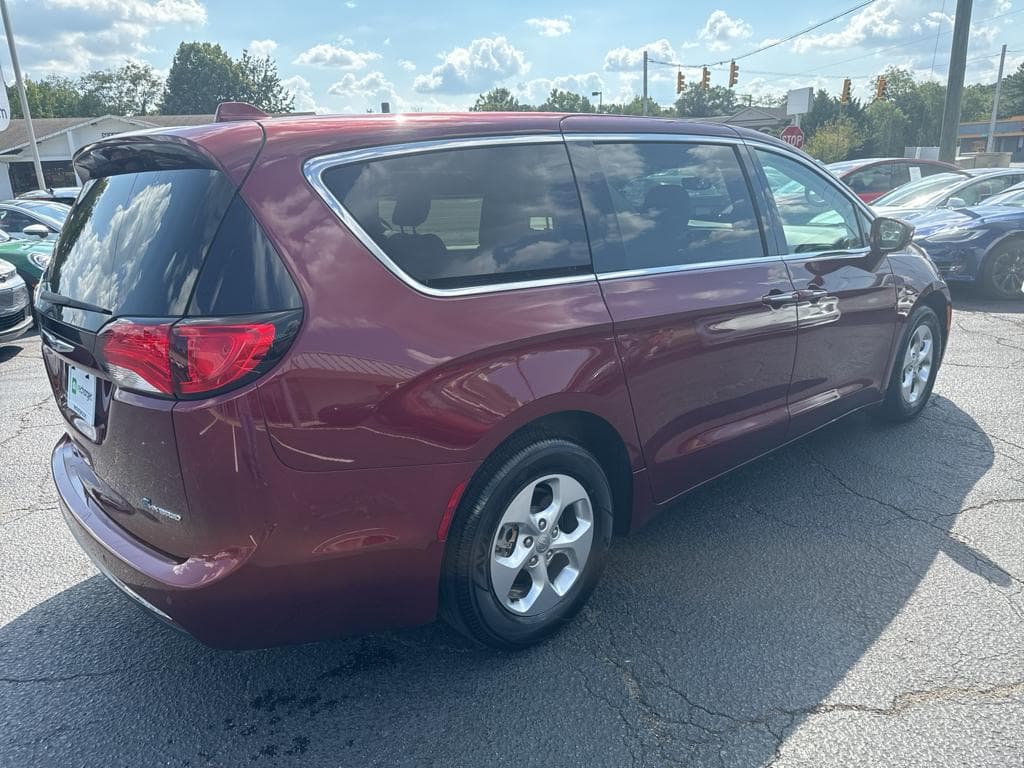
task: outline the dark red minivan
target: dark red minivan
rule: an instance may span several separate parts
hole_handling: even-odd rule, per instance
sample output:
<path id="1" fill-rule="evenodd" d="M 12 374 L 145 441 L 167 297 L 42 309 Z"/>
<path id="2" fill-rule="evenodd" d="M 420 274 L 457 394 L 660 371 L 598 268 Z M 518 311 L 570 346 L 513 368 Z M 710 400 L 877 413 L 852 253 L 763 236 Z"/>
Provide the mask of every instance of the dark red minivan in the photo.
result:
<path id="1" fill-rule="evenodd" d="M 892 420 L 915 417 L 927 402 L 949 332 L 950 298 L 942 279 L 901 222 L 876 216 L 846 187 L 800 152 L 763 134 L 708 123 L 608 116 L 464 114 L 236 119 L 212 125 L 115 136 L 83 148 L 74 160 L 85 185 L 65 226 L 37 300 L 46 370 L 68 429 L 53 451 L 52 469 L 66 522 L 99 569 L 148 610 L 215 646 L 259 646 L 427 622 L 439 614 L 477 641 L 508 649 L 536 642 L 578 611 L 597 581 L 614 534 L 624 534 L 694 487 L 855 410 L 871 406 Z M 769 179 L 786 178 L 801 194 L 773 195 Z"/>

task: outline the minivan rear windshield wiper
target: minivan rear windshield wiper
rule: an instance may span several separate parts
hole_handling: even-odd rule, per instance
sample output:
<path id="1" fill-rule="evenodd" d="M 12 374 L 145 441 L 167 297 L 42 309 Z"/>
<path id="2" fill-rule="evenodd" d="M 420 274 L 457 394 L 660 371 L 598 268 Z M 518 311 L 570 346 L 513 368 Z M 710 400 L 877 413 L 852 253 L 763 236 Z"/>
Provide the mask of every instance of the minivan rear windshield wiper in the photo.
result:
<path id="1" fill-rule="evenodd" d="M 99 306 L 91 303 L 60 295 L 47 290 L 40 290 L 37 297 L 42 300 L 56 305 L 67 306 L 73 308 L 85 310 L 108 315 L 112 314 L 111 310 Z"/>

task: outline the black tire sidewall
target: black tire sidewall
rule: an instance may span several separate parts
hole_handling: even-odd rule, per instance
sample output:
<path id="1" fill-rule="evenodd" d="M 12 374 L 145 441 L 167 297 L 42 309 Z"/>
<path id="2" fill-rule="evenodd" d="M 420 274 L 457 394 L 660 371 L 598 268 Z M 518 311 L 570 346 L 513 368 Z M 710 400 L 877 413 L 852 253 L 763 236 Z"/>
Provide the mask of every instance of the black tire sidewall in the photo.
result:
<path id="1" fill-rule="evenodd" d="M 985 257 L 981 273 L 983 291 L 991 298 L 999 300 L 1015 300 L 1024 299 L 1024 294 L 1019 291 L 1008 294 L 1003 292 L 994 282 L 994 271 L 996 261 L 1001 254 L 1011 248 L 1024 245 L 1014 238 L 1000 243 Z"/>
<path id="2" fill-rule="evenodd" d="M 897 351 L 886 401 L 886 409 L 890 415 L 900 420 L 912 419 L 925 407 L 930 398 L 943 354 L 943 337 L 938 316 L 929 306 L 919 306 L 912 313 Z M 925 324 L 929 325 L 933 335 L 934 350 L 932 367 L 925 391 L 915 404 L 908 404 L 903 398 L 901 384 L 903 361 L 909 344 L 917 328 Z"/>
<path id="3" fill-rule="evenodd" d="M 604 472 L 595 457 L 578 444 L 559 438 L 549 438 L 538 441 L 516 451 L 489 476 L 485 474 L 474 497 L 466 500 L 463 525 L 453 526 L 453 533 L 461 539 L 456 546 L 460 554 L 448 569 L 450 582 L 449 596 L 455 600 L 460 622 L 472 637 L 489 645 L 509 649 L 525 647 L 556 631 L 578 612 L 595 586 L 605 563 L 613 529 L 612 492 Z M 588 493 L 593 508 L 595 531 L 590 553 L 580 576 L 566 597 L 554 608 L 536 616 L 518 616 L 502 606 L 492 589 L 490 572 L 491 550 L 495 533 L 508 504 L 530 482 L 548 474 L 565 474 L 577 479 Z"/>

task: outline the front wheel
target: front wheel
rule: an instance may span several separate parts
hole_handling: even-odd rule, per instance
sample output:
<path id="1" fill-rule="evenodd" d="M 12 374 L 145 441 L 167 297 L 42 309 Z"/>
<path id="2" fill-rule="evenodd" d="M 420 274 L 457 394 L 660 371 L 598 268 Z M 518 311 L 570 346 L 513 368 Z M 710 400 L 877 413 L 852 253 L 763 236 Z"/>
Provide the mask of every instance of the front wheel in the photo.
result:
<path id="1" fill-rule="evenodd" d="M 562 438 L 542 438 L 503 448 L 484 464 L 463 500 L 449 535 L 442 578 L 442 615 L 454 627 L 477 642 L 507 650 L 529 646 L 558 630 L 581 608 L 598 580 L 611 540 L 613 512 L 611 487 L 598 460 L 582 446 Z"/>
<path id="2" fill-rule="evenodd" d="M 997 299 L 1022 299 L 1022 286 L 1024 286 L 1024 239 L 1018 238 L 1001 243 L 993 250 L 985 260 L 981 274 L 981 283 L 984 290 L 990 297 Z"/>
<path id="3" fill-rule="evenodd" d="M 930 397 L 941 358 L 942 348 L 942 336 L 940 322 L 935 312 L 929 306 L 918 306 L 911 315 L 897 352 L 894 368 L 880 412 L 883 418 L 890 421 L 904 421 L 916 417 L 924 407 Z"/>

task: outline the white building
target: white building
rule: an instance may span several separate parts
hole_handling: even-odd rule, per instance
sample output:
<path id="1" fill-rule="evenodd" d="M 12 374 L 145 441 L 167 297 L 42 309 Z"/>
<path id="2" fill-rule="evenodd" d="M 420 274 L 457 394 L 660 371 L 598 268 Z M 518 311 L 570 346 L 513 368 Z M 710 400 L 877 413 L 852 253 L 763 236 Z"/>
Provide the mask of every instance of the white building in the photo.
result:
<path id="1" fill-rule="evenodd" d="M 73 155 L 81 147 L 102 138 L 124 132 L 159 127 L 198 125 L 213 122 L 213 115 L 169 115 L 130 117 L 107 115 L 93 118 L 77 117 L 32 119 L 43 167 L 47 187 L 76 186 L 80 184 L 72 164 Z M 9 199 L 23 192 L 37 188 L 25 121 L 21 119 L 11 119 L 9 128 L 0 134 L 0 200 Z"/>

